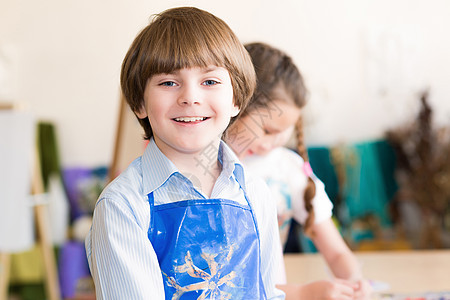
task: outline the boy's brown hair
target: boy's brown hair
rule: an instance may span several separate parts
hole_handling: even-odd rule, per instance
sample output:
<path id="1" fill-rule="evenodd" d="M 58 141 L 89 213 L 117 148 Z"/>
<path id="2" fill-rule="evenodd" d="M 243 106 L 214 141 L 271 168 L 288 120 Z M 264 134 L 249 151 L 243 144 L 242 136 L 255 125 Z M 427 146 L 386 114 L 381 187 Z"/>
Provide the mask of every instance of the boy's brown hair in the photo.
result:
<path id="1" fill-rule="evenodd" d="M 144 93 L 147 81 L 155 74 L 170 73 L 183 68 L 215 66 L 226 68 L 230 75 L 233 88 L 234 104 L 238 106 L 242 112 L 245 108 L 256 86 L 256 78 L 253 65 L 247 52 L 236 36 L 225 22 L 208 12 L 192 7 L 180 7 L 167 10 L 155 16 L 148 26 L 143 29 L 137 36 L 130 47 L 123 61 L 120 78 L 122 93 L 133 112 L 138 112 L 144 105 Z M 153 134 L 148 118 L 138 119 L 145 132 L 145 139 L 150 139 Z"/>

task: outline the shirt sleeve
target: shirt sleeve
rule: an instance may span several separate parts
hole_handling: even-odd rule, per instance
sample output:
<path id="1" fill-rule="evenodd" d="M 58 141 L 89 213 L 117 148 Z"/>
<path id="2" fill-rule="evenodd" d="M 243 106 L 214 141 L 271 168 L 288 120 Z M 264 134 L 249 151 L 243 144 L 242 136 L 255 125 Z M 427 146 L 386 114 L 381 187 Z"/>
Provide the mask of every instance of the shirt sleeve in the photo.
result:
<path id="1" fill-rule="evenodd" d="M 161 272 L 156 255 L 147 235 L 147 229 L 139 224 L 131 208 L 124 203 L 118 202 L 108 198 L 101 198 L 95 208 L 92 227 L 86 241 L 86 247 L 89 265 L 95 283 L 97 299 L 159 299 L 164 300 L 165 298 Z"/>
<path id="2" fill-rule="evenodd" d="M 311 175 L 316 187 L 316 193 L 313 200 L 313 204 L 315 216 L 315 223 L 317 224 L 322 222 L 332 217 L 332 213 L 333 205 L 326 192 L 324 183 L 314 175 Z"/>
<path id="3" fill-rule="evenodd" d="M 261 257 L 261 271 L 267 299 L 285 299 L 285 294 L 274 286 L 280 283 L 280 276 L 284 277 L 283 261 L 281 245 L 278 228 L 276 209 L 276 203 L 270 195 L 270 191 L 266 184 L 261 180 L 255 180 L 247 183 L 249 199 L 255 212 L 259 232 Z"/>

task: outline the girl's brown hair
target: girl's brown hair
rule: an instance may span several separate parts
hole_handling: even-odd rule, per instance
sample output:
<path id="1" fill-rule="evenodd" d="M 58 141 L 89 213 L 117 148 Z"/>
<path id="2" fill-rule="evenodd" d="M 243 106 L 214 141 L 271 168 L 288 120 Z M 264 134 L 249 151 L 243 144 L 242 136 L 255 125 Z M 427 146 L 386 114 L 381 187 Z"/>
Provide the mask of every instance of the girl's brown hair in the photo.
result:
<path id="1" fill-rule="evenodd" d="M 255 72 L 249 56 L 247 52 L 236 36 L 225 22 L 208 12 L 192 7 L 180 7 L 167 10 L 155 16 L 148 26 L 143 29 L 137 36 L 130 47 L 123 61 L 120 80 L 123 95 L 132 110 L 137 113 L 144 106 L 144 93 L 147 80 L 156 74 L 170 73 L 183 68 L 215 66 L 226 68 L 230 74 L 233 90 L 234 103 L 243 111 L 254 90 L 256 83 Z M 145 131 L 145 139 L 150 139 L 153 134 L 148 118 L 138 119 Z"/>
<path id="2" fill-rule="evenodd" d="M 256 90 L 249 103 L 243 115 L 247 114 L 259 108 L 267 107 L 273 100 L 283 100 L 278 97 L 278 90 L 283 89 L 292 100 L 294 105 L 301 109 L 306 104 L 307 92 L 302 75 L 291 58 L 287 54 L 280 50 L 263 43 L 252 43 L 244 45 L 251 57 L 256 72 L 257 80 L 257 85 Z M 307 184 L 304 194 L 304 203 L 308 216 L 304 225 L 304 232 L 312 237 L 312 226 L 314 223 L 314 212 L 312 202 L 315 195 L 315 184 L 309 176 Z M 300 155 L 307 164 L 308 161 L 307 151 L 303 137 L 303 126 L 302 117 L 301 115 L 296 124 L 297 150 Z"/>

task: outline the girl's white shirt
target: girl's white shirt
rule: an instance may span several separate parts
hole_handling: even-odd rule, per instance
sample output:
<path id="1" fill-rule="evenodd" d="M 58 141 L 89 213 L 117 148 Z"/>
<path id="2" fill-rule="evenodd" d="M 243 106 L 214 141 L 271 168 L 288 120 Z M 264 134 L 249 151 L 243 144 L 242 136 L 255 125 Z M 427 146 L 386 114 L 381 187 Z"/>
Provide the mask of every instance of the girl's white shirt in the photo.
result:
<path id="1" fill-rule="evenodd" d="M 287 241 L 290 223 L 293 217 L 299 224 L 304 224 L 308 215 L 304 206 L 304 193 L 307 182 L 307 176 L 304 172 L 304 160 L 296 152 L 284 147 L 277 147 L 265 156 L 253 155 L 246 157 L 242 160 L 247 172 L 251 173 L 254 176 L 258 176 L 264 179 L 269 187 L 277 204 L 277 211 L 281 242 L 283 249 Z M 317 224 L 332 217 L 332 213 L 333 205 L 325 191 L 325 187 L 322 181 L 313 174 L 311 177 L 316 185 L 316 193 L 313 200 L 313 204 L 315 215 L 315 223 Z"/>

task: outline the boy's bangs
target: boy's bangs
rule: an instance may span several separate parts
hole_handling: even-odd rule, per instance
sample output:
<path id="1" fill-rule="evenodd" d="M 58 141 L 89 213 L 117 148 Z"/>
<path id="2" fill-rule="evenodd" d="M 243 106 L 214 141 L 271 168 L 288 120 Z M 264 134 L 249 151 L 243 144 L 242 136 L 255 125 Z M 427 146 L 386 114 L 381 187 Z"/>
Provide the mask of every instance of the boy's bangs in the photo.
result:
<path id="1" fill-rule="evenodd" d="M 226 56 L 230 46 L 223 42 L 224 39 L 218 31 L 203 28 L 200 30 L 193 23 L 188 26 L 184 23 L 182 28 L 175 25 L 163 35 L 159 37 L 159 43 L 152 55 L 152 64 L 153 74 L 168 73 L 184 68 L 201 67 L 206 67 L 210 65 L 215 65 L 221 67 L 225 67 Z"/>
<path id="2" fill-rule="evenodd" d="M 157 57 L 152 64 L 154 70 L 153 74 L 170 73 L 180 69 L 187 68 L 201 67 L 202 68 L 206 67 L 210 65 L 223 66 L 223 59 L 218 58 L 216 54 L 203 48 L 188 48 L 185 46 L 181 46 L 174 49 L 174 51 L 166 52 L 162 55 L 157 56 Z"/>

